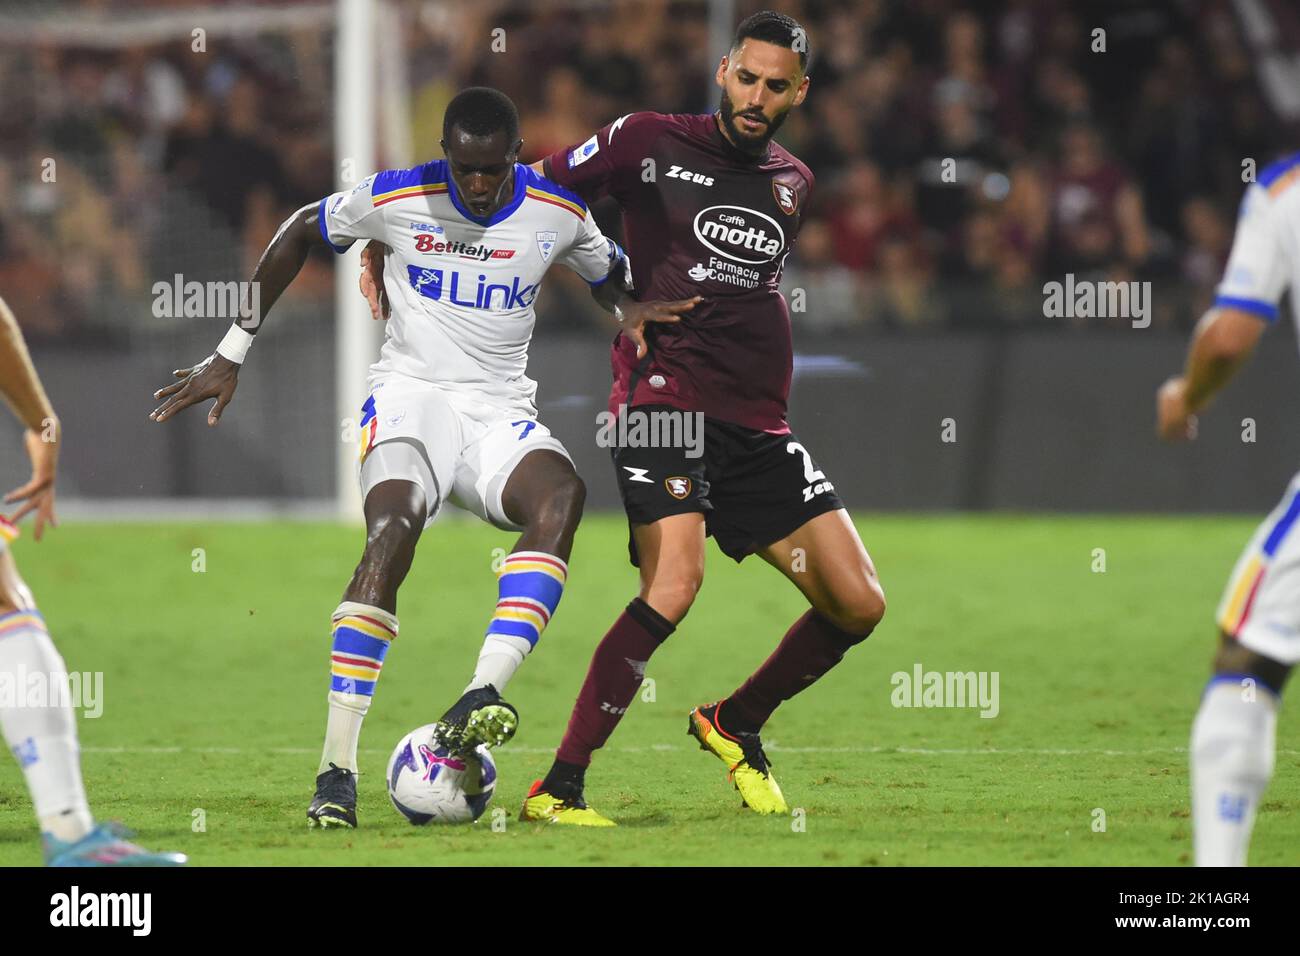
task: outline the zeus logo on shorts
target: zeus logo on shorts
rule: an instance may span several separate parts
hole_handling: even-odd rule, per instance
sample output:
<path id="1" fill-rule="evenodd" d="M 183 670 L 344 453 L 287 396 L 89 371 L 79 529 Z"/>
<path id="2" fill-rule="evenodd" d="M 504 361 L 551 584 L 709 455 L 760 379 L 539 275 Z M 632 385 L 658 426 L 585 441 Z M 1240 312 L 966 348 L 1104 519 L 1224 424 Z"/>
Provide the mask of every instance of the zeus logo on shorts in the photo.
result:
<path id="1" fill-rule="evenodd" d="M 444 301 L 457 306 L 493 311 L 513 311 L 528 308 L 536 298 L 539 283 L 521 286 L 519 276 L 513 277 L 511 286 L 488 283 L 486 275 L 478 274 L 470 299 L 470 283 L 475 281 L 457 271 L 407 265 L 409 284 L 420 295 L 435 301 Z"/>
<path id="2" fill-rule="evenodd" d="M 803 498 L 804 502 L 811 502 L 815 496 L 835 489 L 830 481 L 822 481 L 813 485 L 807 486 L 803 489 Z"/>

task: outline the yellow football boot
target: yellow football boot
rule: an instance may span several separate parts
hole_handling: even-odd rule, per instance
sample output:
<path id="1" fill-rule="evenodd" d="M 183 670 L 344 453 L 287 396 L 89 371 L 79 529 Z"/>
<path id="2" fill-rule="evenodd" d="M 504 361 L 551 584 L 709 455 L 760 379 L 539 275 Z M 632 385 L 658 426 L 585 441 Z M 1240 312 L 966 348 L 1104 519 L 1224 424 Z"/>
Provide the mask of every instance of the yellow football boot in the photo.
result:
<path id="1" fill-rule="evenodd" d="M 716 720 L 719 703 L 697 707 L 691 711 L 688 731 L 699 743 L 700 747 L 721 759 L 729 768 L 728 776 L 741 795 L 745 805 L 759 814 L 789 813 L 788 808 L 779 786 L 770 773 L 770 763 L 763 750 L 758 734 L 750 733 L 733 736 L 723 731 Z"/>
<path id="2" fill-rule="evenodd" d="M 600 827 L 615 827 L 616 823 L 588 807 L 580 796 L 561 799 L 544 790 L 542 780 L 536 780 L 525 798 L 519 819 L 523 822 L 536 822 L 562 825 Z"/>

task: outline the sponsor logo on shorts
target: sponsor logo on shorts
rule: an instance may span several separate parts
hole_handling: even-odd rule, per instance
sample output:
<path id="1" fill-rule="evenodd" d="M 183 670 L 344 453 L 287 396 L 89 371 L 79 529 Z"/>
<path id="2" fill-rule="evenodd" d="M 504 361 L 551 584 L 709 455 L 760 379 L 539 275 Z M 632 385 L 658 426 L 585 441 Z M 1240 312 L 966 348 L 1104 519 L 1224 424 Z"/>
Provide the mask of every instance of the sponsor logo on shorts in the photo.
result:
<path id="1" fill-rule="evenodd" d="M 667 490 L 673 497 L 679 500 L 683 500 L 690 494 L 692 487 L 692 482 L 690 478 L 677 476 L 666 478 L 664 483 Z"/>
<path id="2" fill-rule="evenodd" d="M 803 490 L 803 502 L 811 502 L 815 496 L 835 490 L 833 484 L 827 480 L 823 480 L 807 486 Z"/>
<path id="3" fill-rule="evenodd" d="M 404 419 L 406 414 L 405 410 L 389 416 L 386 421 L 389 426 L 398 426 Z"/>
<path id="4" fill-rule="evenodd" d="M 648 382 L 653 389 L 662 389 L 666 384 L 666 378 L 662 374 L 656 373 L 649 377 Z"/>
<path id="5" fill-rule="evenodd" d="M 797 209 L 797 194 L 794 188 L 787 184 L 773 180 L 772 187 L 775 199 L 782 212 L 787 215 L 792 215 Z"/>

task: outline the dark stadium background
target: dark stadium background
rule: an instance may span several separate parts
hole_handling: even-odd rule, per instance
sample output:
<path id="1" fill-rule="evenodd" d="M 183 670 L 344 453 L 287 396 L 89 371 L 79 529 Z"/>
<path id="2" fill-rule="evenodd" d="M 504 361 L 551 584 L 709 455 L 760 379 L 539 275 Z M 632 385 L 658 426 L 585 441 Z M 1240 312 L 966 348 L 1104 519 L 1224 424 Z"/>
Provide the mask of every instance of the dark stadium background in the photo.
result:
<path id="1" fill-rule="evenodd" d="M 1153 439 L 1153 390 L 1179 366 L 1187 333 L 1210 301 L 1229 249 L 1245 160 L 1259 168 L 1300 144 L 1300 11 L 1288 1 L 960 3 L 956 0 L 772 3 L 809 25 L 815 57 L 810 95 L 779 136 L 818 176 L 812 212 L 786 270 L 786 290 L 804 289 L 807 310 L 793 314 L 797 361 L 791 421 L 854 509 L 1264 510 L 1300 459 L 1296 347 L 1288 308 L 1249 369 L 1203 422 L 1200 443 L 1171 450 Z M 312 258 L 254 350 L 233 406 L 214 433 L 194 414 L 164 430 L 147 422 L 153 388 L 213 348 L 227 322 L 153 317 L 151 286 L 180 272 L 187 279 L 244 279 L 284 214 L 333 190 L 331 40 L 312 3 L 60 2 L 0 5 L 0 290 L 23 326 L 67 431 L 62 495 L 91 509 L 137 505 L 148 515 L 227 502 L 321 503 L 334 495 L 333 271 L 326 254 Z M 723 49 L 710 48 L 704 2 L 394 3 L 408 74 L 413 158 L 436 158 L 442 107 L 465 84 L 501 87 L 521 108 L 527 162 L 585 137 L 630 110 L 707 111 L 717 106 L 708 79 Z M 609 324 L 577 282 L 555 269 L 542 295 L 530 374 L 539 381 L 543 417 L 573 450 L 597 508 L 617 506 L 607 458 L 595 445 L 595 417 L 607 396 Z M 290 25 L 212 38 L 206 55 L 193 55 L 187 36 L 108 45 L 31 32 L 31 25 L 168 16 L 197 8 L 289 17 Z M 1152 324 L 1044 317 L 1042 286 L 1065 277 L 1152 282 Z M 0 422 L 0 481 L 11 488 L 24 477 L 15 424 Z M 509 52 L 491 52 L 487 35 L 505 27 Z M 57 160 L 58 185 L 41 182 L 42 160 Z M 956 160 L 957 184 L 940 181 L 942 160 Z M 617 234 L 616 211 L 598 207 L 600 223 Z M 1255 420 L 1256 441 L 1241 441 L 1245 418 Z M 1106 52 L 1091 51 L 1096 28 L 1105 30 Z M 734 21 L 762 5 L 734 2 Z M 942 441 L 945 419 L 955 423 L 956 442 Z"/>

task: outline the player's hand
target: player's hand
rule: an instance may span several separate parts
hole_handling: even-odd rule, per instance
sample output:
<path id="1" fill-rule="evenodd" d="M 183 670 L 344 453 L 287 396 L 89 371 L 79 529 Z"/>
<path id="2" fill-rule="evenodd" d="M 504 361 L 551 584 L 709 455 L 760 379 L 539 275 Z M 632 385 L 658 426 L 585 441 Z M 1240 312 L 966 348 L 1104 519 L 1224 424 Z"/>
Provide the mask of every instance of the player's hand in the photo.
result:
<path id="1" fill-rule="evenodd" d="M 34 539 L 40 541 L 47 523 L 52 527 L 58 526 L 54 511 L 55 497 L 55 483 L 60 433 L 57 421 L 54 426 L 55 441 L 45 441 L 37 431 L 28 428 L 24 435 L 24 443 L 32 465 L 32 477 L 28 483 L 9 492 L 4 498 L 5 504 L 21 502 L 21 506 L 7 519 L 15 524 L 29 513 L 35 511 Z"/>
<path id="2" fill-rule="evenodd" d="M 681 300 L 655 300 L 644 302 L 627 299 L 619 303 L 618 310 L 621 317 L 622 329 L 636 345 L 638 359 L 643 358 L 648 350 L 644 336 L 644 327 L 646 322 L 665 323 L 671 324 L 679 322 L 683 314 L 689 312 L 704 299 L 701 295 Z"/>
<path id="3" fill-rule="evenodd" d="M 236 388 L 240 365 L 214 353 L 192 368 L 174 370 L 173 375 L 179 380 L 153 393 L 154 399 L 167 399 L 149 415 L 150 419 L 160 423 L 165 421 L 181 410 L 208 399 L 216 399 L 207 419 L 209 426 L 216 426 L 224 409 L 232 399 Z"/>
<path id="4" fill-rule="evenodd" d="M 1197 416 L 1190 411 L 1186 402 L 1185 390 L 1186 382 L 1182 376 L 1175 376 L 1166 381 L 1157 392 L 1157 433 L 1162 440 L 1171 442 L 1189 440 L 1193 440 L 1197 437 L 1198 423 Z"/>
<path id="5" fill-rule="evenodd" d="M 362 268 L 359 282 L 361 291 L 368 302 L 373 320 L 387 319 L 390 314 L 390 304 L 383 280 L 386 246 L 377 240 L 371 240 L 363 249 L 361 255 L 361 264 Z"/>

